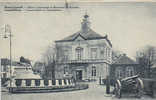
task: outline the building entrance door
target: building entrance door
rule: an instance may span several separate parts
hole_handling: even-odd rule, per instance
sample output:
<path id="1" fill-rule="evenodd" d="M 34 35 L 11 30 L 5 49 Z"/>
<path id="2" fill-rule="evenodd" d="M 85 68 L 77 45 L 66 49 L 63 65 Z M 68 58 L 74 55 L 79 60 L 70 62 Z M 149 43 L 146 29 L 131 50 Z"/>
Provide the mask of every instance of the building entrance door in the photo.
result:
<path id="1" fill-rule="evenodd" d="M 78 81 L 82 80 L 82 70 L 76 70 L 76 80 Z"/>

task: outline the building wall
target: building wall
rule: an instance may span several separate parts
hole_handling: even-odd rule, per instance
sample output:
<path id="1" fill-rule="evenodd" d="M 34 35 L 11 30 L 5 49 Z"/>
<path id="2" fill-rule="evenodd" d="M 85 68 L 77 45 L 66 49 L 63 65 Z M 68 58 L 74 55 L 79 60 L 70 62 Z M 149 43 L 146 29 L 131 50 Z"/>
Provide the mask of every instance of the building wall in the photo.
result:
<path id="1" fill-rule="evenodd" d="M 111 62 L 112 49 L 111 48 L 105 39 L 98 39 L 96 40 L 87 40 L 77 41 L 77 40 L 70 42 L 58 42 L 56 43 L 57 53 L 57 60 L 61 61 L 62 60 L 67 60 L 67 59 L 64 59 L 64 55 L 66 54 L 68 55 L 68 60 L 77 60 L 76 59 L 75 53 L 76 55 L 75 49 L 78 47 L 82 47 L 83 49 L 84 50 L 82 59 L 91 59 L 91 48 L 97 48 L 97 59 L 106 59 L 110 61 Z M 104 56 L 103 58 L 100 54 L 100 50 L 101 51 L 104 50 Z"/>
<path id="2" fill-rule="evenodd" d="M 112 60 L 112 48 L 105 39 L 86 40 L 84 40 L 80 37 L 76 37 L 78 38 L 73 41 L 67 42 L 56 42 L 57 56 L 56 55 L 57 61 L 58 62 L 60 62 L 56 65 L 55 72 L 55 78 L 64 78 L 64 69 L 67 65 L 69 69 L 69 74 L 73 75 L 74 78 L 76 75 L 76 70 L 82 70 L 82 80 L 91 79 L 99 79 L 99 77 L 101 77 L 105 79 L 109 72 L 109 65 L 111 64 Z M 76 48 L 77 48 L 79 47 L 83 48 L 82 57 L 80 60 L 91 60 L 94 62 L 87 62 L 83 64 L 84 63 L 74 63 L 70 64 L 67 62 L 74 61 L 78 61 L 76 53 Z M 93 59 L 91 53 L 92 55 L 92 48 L 96 48 L 97 52 L 97 57 Z M 92 68 L 93 64 L 96 68 L 96 76 L 92 76 Z M 103 59 L 106 61 L 100 62 L 95 62 L 99 60 L 99 59 Z M 64 62 L 66 63 L 63 63 Z M 81 65 L 78 65 L 79 64 Z"/>
<path id="3" fill-rule="evenodd" d="M 121 65 L 117 65 L 113 64 L 115 65 L 111 65 L 110 74 L 111 72 L 110 76 L 111 80 L 115 80 L 120 78 L 115 74 L 117 73 L 117 69 L 120 68 L 122 73 L 122 74 L 121 78 L 130 77 L 128 76 L 127 75 L 127 70 L 126 72 L 127 68 L 132 68 L 133 72 L 133 75 L 135 75 L 139 74 L 139 65 L 137 64 L 133 64 L 129 65 L 125 64 Z"/>
<path id="4" fill-rule="evenodd" d="M 107 72 L 108 68 L 107 70 L 107 64 L 103 63 L 98 63 L 100 64 L 90 64 L 87 69 L 87 73 L 85 74 L 87 74 L 85 78 L 84 76 L 85 79 L 90 79 L 90 80 L 94 79 L 98 80 L 100 77 L 104 79 L 106 79 Z M 92 76 L 92 66 L 95 66 L 96 68 L 96 76 Z"/>
<path id="5" fill-rule="evenodd" d="M 69 67 L 68 74 L 72 74 L 75 79 L 76 79 L 76 71 L 78 70 L 82 70 L 82 80 L 95 80 L 93 79 L 97 80 L 101 77 L 102 79 L 106 79 L 107 74 L 108 76 L 109 65 L 105 63 L 99 63 L 95 64 L 86 64 L 82 65 L 84 64 L 79 65 L 71 64 L 73 65 L 69 64 L 71 65 L 65 64 L 67 65 L 61 64 L 60 66 L 60 64 L 56 66 L 58 68 L 54 71 L 56 71 L 55 74 L 56 79 L 60 79 L 66 77 L 63 75 L 65 75 L 64 71 L 64 67 L 68 66 Z M 94 76 L 92 76 L 92 67 L 95 66 L 96 70 L 96 75 Z"/>

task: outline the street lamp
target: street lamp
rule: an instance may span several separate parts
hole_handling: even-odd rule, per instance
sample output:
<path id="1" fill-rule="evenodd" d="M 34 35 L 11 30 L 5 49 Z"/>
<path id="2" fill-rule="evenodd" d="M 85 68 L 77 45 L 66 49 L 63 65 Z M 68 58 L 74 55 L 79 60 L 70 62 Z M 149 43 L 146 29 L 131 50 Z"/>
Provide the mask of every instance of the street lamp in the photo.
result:
<path id="1" fill-rule="evenodd" d="M 3 38 L 5 38 L 5 39 L 9 37 L 10 41 L 10 87 L 9 91 L 11 91 L 12 83 L 12 69 L 11 71 L 12 65 L 12 51 L 11 53 L 12 49 L 12 40 L 11 36 L 12 38 L 11 29 L 10 25 L 6 24 L 8 25 L 5 25 L 5 30 Z M 9 33 L 9 35 L 6 34 Z"/>

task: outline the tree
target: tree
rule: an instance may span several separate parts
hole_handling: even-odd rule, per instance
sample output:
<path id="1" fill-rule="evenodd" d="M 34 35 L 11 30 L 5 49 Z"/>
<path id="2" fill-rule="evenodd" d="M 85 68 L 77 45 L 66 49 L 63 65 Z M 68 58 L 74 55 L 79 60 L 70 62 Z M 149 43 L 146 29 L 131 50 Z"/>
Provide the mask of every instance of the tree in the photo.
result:
<path id="1" fill-rule="evenodd" d="M 47 65 L 48 65 L 54 62 L 55 59 L 56 61 L 56 49 L 54 44 L 52 45 L 47 46 L 46 50 L 45 51 L 42 56 L 42 59 L 46 66 Z"/>
<path id="2" fill-rule="evenodd" d="M 120 56 L 124 54 L 122 51 L 117 50 L 113 49 L 112 52 L 112 63 L 114 63 Z"/>
<path id="3" fill-rule="evenodd" d="M 56 48 L 54 44 L 50 45 L 49 45 L 46 49 L 42 56 L 43 64 L 44 62 L 44 69 L 43 78 L 50 79 L 54 79 L 55 77 L 55 69 L 56 55 Z"/>
<path id="4" fill-rule="evenodd" d="M 155 53 L 156 53 L 155 49 L 156 51 L 156 47 L 148 45 L 148 46 L 143 47 L 141 50 L 137 51 L 136 56 L 137 61 L 139 62 L 141 66 L 141 70 L 140 74 L 144 77 L 150 78 L 151 76 L 151 68 L 153 65 L 156 59 Z"/>

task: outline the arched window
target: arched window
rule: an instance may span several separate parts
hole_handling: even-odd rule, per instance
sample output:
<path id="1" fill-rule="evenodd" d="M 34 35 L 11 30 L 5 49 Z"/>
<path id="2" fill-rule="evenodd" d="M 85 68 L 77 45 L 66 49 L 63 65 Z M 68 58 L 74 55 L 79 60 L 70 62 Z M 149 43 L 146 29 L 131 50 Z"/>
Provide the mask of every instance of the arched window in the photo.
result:
<path id="1" fill-rule="evenodd" d="M 79 47 L 77 47 L 76 50 L 76 58 L 77 60 L 81 60 L 83 56 L 83 48 Z"/>
<path id="2" fill-rule="evenodd" d="M 123 75 L 122 74 L 122 68 L 121 67 L 117 67 L 115 73 L 116 71 L 116 78 L 120 79 L 120 77 L 121 79 Z"/>
<path id="3" fill-rule="evenodd" d="M 126 76 L 129 77 L 134 75 L 134 71 L 133 67 L 127 67 L 126 70 Z"/>

